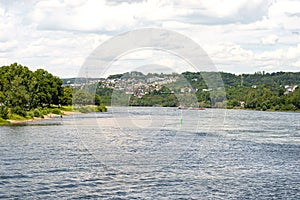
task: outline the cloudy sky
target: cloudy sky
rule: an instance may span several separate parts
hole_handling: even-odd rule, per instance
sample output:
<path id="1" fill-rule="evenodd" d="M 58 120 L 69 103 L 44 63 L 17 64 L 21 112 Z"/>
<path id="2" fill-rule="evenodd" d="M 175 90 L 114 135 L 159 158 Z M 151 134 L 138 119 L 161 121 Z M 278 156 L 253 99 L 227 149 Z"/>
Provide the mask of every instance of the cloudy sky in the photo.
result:
<path id="1" fill-rule="evenodd" d="M 33 70 L 43 68 L 60 77 L 73 77 L 78 75 L 78 71 L 90 53 L 103 42 L 116 35 L 139 28 L 153 27 L 171 30 L 187 36 L 196 42 L 203 48 L 220 71 L 239 73 L 252 73 L 258 71 L 300 71 L 300 0 L 294 0 L 169 0 L 112 0 L 108 1 L 100 0 L 0 0 L 0 66 L 16 62 L 27 66 Z"/>

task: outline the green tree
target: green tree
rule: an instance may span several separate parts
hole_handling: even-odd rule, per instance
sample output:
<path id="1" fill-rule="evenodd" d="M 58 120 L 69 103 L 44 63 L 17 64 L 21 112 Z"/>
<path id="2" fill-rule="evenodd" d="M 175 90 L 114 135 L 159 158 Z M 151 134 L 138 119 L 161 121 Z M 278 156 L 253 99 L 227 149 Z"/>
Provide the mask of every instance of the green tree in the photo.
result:
<path id="1" fill-rule="evenodd" d="M 95 100 L 93 95 L 89 93 L 84 90 L 81 89 L 76 91 L 73 94 L 73 104 L 78 105 L 91 105 L 95 103 Z"/>
<path id="2" fill-rule="evenodd" d="M 63 88 L 63 93 L 60 99 L 61 104 L 64 105 L 72 105 L 72 95 L 73 91 L 71 87 L 67 86 Z"/>

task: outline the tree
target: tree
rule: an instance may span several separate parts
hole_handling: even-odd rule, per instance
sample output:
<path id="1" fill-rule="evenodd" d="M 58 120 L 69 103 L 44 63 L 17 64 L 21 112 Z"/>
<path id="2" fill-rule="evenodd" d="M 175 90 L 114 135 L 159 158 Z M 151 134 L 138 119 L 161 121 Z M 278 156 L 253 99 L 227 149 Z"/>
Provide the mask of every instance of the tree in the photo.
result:
<path id="1" fill-rule="evenodd" d="M 10 107 L 14 107 L 18 106 L 22 109 L 30 109 L 35 108 L 39 106 L 51 106 L 51 104 L 59 104 L 63 89 L 62 86 L 62 80 L 54 76 L 48 72 L 42 69 L 39 69 L 34 72 L 30 71 L 27 67 L 14 63 L 9 66 L 4 66 L 0 67 L 0 103 L 6 105 Z"/>
<path id="2" fill-rule="evenodd" d="M 36 100 L 39 104 L 41 106 L 48 105 L 48 107 L 50 107 L 52 103 L 57 105 L 61 102 L 59 100 L 60 98 L 58 97 L 62 96 L 63 90 L 61 86 L 63 82 L 59 78 L 54 76 L 48 72 L 42 69 L 39 69 L 34 72 L 34 77 L 36 78 L 36 82 L 35 89 L 37 96 L 36 95 Z"/>
<path id="3" fill-rule="evenodd" d="M 61 105 L 72 105 L 72 95 L 73 91 L 71 87 L 67 86 L 63 88 L 63 93 L 60 99 Z"/>
<path id="4" fill-rule="evenodd" d="M 84 90 L 81 89 L 76 91 L 73 94 L 73 104 L 78 105 L 90 105 L 94 104 L 95 100 L 94 102 L 94 97 L 93 95 L 89 93 Z"/>

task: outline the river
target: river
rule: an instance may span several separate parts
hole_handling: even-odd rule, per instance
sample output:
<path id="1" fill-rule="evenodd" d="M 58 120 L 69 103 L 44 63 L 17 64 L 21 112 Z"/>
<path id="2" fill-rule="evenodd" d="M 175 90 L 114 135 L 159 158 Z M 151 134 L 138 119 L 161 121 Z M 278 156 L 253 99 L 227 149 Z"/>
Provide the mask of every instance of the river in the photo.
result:
<path id="1" fill-rule="evenodd" d="M 94 113 L 69 116 L 63 118 L 30 123 L 23 125 L 0 127 L 0 198 L 9 199 L 299 199 L 300 193 L 300 113 L 268 112 L 255 111 L 210 109 L 202 110 L 180 110 L 173 108 L 157 108 L 129 107 L 127 108 L 110 108 L 108 113 Z"/>

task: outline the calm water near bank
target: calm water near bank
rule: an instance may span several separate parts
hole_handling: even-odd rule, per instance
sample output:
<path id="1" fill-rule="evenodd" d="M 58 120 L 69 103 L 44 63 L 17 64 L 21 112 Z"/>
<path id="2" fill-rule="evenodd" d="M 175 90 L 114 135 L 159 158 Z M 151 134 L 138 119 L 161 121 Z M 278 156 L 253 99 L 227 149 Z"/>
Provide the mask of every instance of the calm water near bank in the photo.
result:
<path id="1" fill-rule="evenodd" d="M 108 113 L 94 113 L 70 116 L 59 119 L 28 123 L 28 125 L 0 127 L 0 198 L 9 199 L 299 199 L 300 192 L 300 113 L 265 112 L 236 110 L 180 110 L 173 108 L 130 108 L 110 108 Z"/>

